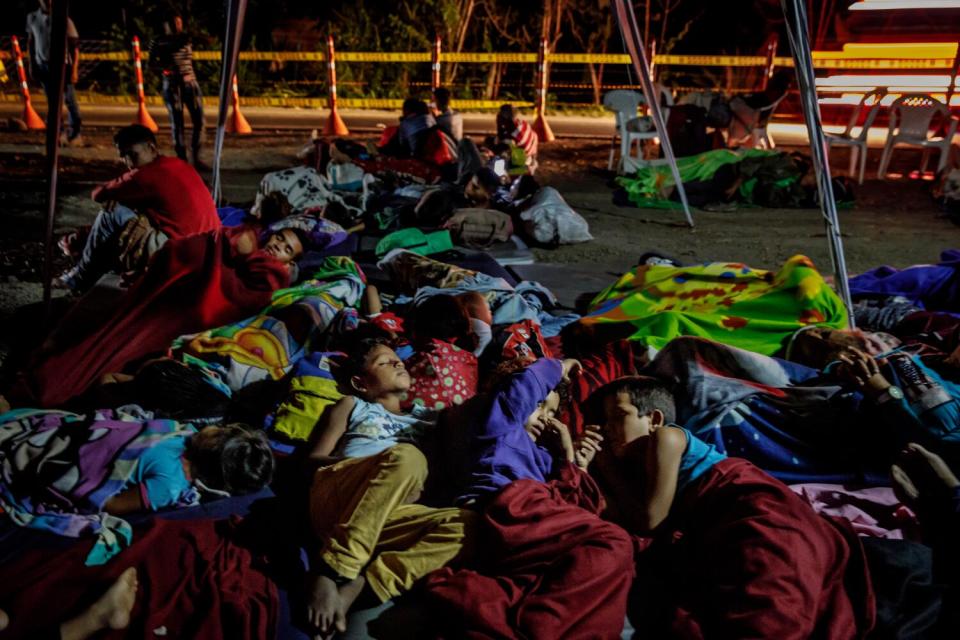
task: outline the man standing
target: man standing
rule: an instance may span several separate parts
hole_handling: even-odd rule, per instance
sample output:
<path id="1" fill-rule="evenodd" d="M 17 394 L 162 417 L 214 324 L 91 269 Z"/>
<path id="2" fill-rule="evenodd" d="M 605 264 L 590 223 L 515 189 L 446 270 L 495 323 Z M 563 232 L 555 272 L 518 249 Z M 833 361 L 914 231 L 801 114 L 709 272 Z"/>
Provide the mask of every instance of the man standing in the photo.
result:
<path id="1" fill-rule="evenodd" d="M 51 121 L 51 109 L 53 102 L 51 98 L 51 91 L 55 82 L 50 76 L 51 12 L 54 0 L 39 0 L 39 8 L 27 16 L 26 27 L 29 53 L 28 70 L 30 77 L 40 82 L 46 93 L 48 104 L 48 125 Z M 67 52 L 65 81 L 63 98 L 68 110 L 68 129 L 65 140 L 69 144 L 77 144 L 81 142 L 80 136 L 81 118 L 75 93 L 74 86 L 78 79 L 79 49 L 79 36 L 73 21 L 67 17 Z"/>
<path id="2" fill-rule="evenodd" d="M 150 48 L 151 63 L 161 68 L 163 76 L 163 98 L 170 116 L 173 141 L 177 156 L 183 160 L 187 160 L 184 138 L 184 122 L 183 107 L 187 108 L 192 122 L 191 161 L 198 168 L 204 167 L 200 161 L 200 151 L 204 122 L 204 117 L 201 92 L 194 70 L 191 38 L 183 29 L 183 17 L 177 13 L 173 13 L 163 26 L 165 34 L 152 42 Z"/>

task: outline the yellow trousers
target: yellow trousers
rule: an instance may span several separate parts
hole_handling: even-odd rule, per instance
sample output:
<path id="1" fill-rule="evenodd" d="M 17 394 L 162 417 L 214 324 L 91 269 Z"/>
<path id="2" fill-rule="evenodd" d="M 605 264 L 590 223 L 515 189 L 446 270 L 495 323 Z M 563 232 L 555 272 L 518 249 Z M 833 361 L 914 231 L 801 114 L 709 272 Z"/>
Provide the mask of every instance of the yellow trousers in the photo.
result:
<path id="1" fill-rule="evenodd" d="M 454 508 L 439 509 L 408 503 L 421 492 L 427 476 L 427 461 L 420 450 L 409 444 L 400 444 L 373 456 L 345 460 L 316 471 L 310 494 L 310 517 L 314 532 L 323 543 L 319 558 L 344 578 L 354 579 L 363 572 L 372 591 L 384 602 L 409 590 L 417 580 L 431 572 L 453 562 L 461 562 L 471 554 L 477 520 L 475 512 Z"/>

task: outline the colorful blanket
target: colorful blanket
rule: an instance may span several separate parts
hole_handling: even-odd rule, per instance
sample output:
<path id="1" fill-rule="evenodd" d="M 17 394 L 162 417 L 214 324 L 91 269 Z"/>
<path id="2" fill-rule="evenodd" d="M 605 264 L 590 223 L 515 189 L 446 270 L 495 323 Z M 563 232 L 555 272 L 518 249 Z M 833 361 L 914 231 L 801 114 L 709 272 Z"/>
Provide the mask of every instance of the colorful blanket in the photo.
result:
<path id="1" fill-rule="evenodd" d="M 676 336 L 687 335 L 699 336 L 768 355 L 778 352 L 797 329 L 814 324 L 837 328 L 846 327 L 847 315 L 841 300 L 826 284 L 809 259 L 799 255 L 789 259 L 778 272 L 755 269 L 739 263 L 710 263 L 686 267 L 662 265 L 642 265 L 630 271 L 594 298 L 582 323 L 596 326 L 614 323 L 628 323 L 633 326 L 629 338 L 660 350 Z"/>
<path id="2" fill-rule="evenodd" d="M 227 386 L 236 391 L 252 383 L 267 379 L 278 380 L 288 373 L 295 364 L 312 351 L 311 345 L 340 320 L 350 324 L 365 287 L 365 276 L 353 260 L 345 257 L 328 257 L 311 278 L 294 287 L 275 292 L 271 303 L 259 314 L 239 322 L 199 333 L 180 337 L 173 345 L 175 354 L 183 358 L 190 356 L 204 361 L 219 372 Z"/>
<path id="3" fill-rule="evenodd" d="M 107 500 L 122 491 L 133 476 L 141 454 L 159 441 L 193 432 L 193 428 L 171 420 L 151 420 L 136 406 L 114 411 L 102 411 L 89 418 L 76 414 L 53 410 L 16 410 L 0 415 L 0 505 L 15 524 L 70 537 L 96 535 L 96 543 L 85 560 L 88 565 L 102 564 L 131 543 L 132 529 L 125 520 L 102 511 Z M 191 506 L 199 502 L 199 493 L 192 491 L 180 498 L 179 506 Z"/>

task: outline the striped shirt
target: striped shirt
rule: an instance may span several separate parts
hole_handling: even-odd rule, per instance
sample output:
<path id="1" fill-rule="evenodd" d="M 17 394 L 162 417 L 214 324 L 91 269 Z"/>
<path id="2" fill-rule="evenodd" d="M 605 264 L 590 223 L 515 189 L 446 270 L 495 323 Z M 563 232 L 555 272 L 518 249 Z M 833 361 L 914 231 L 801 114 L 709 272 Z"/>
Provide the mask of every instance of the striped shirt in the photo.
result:
<path id="1" fill-rule="evenodd" d="M 184 81 L 191 81 L 196 80 L 193 64 L 193 54 L 190 36 L 183 32 L 161 36 L 152 42 L 149 51 L 153 63 L 161 67 L 165 76 L 177 76 Z"/>
<path id="2" fill-rule="evenodd" d="M 528 159 L 529 158 L 536 156 L 538 151 L 538 145 L 539 139 L 537 134 L 527 122 L 519 118 L 515 121 L 516 128 L 512 135 L 514 142 L 523 149 Z"/>

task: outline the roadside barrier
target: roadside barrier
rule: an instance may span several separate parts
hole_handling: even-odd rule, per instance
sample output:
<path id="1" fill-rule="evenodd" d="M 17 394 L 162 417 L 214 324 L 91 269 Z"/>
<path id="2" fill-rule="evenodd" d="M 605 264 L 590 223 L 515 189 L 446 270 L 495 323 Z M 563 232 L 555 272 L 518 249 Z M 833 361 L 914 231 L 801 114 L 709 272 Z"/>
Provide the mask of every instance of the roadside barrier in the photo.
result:
<path id="1" fill-rule="evenodd" d="M 226 128 L 227 132 L 242 135 L 253 134 L 253 129 L 240 111 L 240 106 L 237 75 L 235 73 L 232 80 L 232 109 L 229 117 L 226 123 Z"/>
<path id="2" fill-rule="evenodd" d="M 138 108 L 135 123 L 143 126 L 155 133 L 159 130 L 159 127 L 147 110 L 144 89 L 144 85 L 142 69 L 140 40 L 135 35 L 132 41 L 133 58 L 136 76 L 137 96 L 137 100 Z"/>
<path id="3" fill-rule="evenodd" d="M 336 68 L 335 64 L 336 58 L 334 39 L 332 35 L 327 38 L 328 82 L 328 107 L 330 112 L 324 128 L 324 134 L 329 135 L 344 136 L 349 135 L 349 131 L 337 110 Z"/>
<path id="4" fill-rule="evenodd" d="M 24 106 L 23 115 L 23 119 L 28 129 L 41 130 L 46 128 L 43 120 L 36 112 L 32 106 L 29 88 L 23 64 L 23 58 L 18 39 L 15 35 L 11 40 L 13 49 Z"/>

